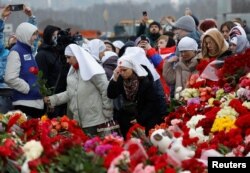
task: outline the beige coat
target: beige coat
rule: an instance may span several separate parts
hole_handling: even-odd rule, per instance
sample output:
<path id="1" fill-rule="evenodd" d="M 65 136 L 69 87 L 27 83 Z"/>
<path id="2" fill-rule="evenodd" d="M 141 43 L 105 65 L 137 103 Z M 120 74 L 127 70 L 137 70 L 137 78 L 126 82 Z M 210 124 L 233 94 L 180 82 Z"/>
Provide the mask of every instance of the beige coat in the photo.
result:
<path id="1" fill-rule="evenodd" d="M 67 87 L 66 91 L 49 97 L 51 102 L 52 106 L 60 105 L 64 103 L 68 103 L 68 112 L 73 115 L 73 118 L 79 122 L 82 128 L 90 127 L 95 126 L 101 124 L 105 122 L 109 119 L 113 117 L 113 106 L 111 100 L 107 96 L 107 90 L 108 82 L 107 78 L 105 74 L 98 74 L 93 76 L 90 80 L 86 81 L 82 80 L 79 71 L 75 71 L 68 75 L 67 80 Z"/>
<path id="2" fill-rule="evenodd" d="M 167 83 L 167 84 L 171 85 L 175 85 L 175 89 L 178 87 L 186 88 L 186 85 L 189 78 L 191 74 L 196 72 L 196 67 L 198 63 L 197 56 L 193 58 L 192 58 L 188 64 L 186 64 L 181 60 L 174 65 L 174 62 L 171 62 L 165 61 L 163 68 L 163 76 Z"/>

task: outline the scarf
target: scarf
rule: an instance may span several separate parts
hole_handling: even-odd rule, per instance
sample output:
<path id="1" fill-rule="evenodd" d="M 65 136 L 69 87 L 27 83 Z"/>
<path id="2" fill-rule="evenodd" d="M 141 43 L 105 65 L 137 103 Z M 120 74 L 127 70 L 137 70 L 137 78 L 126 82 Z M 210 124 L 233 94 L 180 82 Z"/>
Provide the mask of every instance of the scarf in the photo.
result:
<path id="1" fill-rule="evenodd" d="M 138 78 L 135 74 L 134 72 L 131 77 L 132 78 L 127 79 L 123 81 L 125 93 L 126 94 L 126 98 L 131 101 L 135 101 L 139 86 L 139 82 Z"/>
<path id="2" fill-rule="evenodd" d="M 79 64 L 77 63 L 73 65 L 74 69 L 77 70 L 79 69 Z"/>

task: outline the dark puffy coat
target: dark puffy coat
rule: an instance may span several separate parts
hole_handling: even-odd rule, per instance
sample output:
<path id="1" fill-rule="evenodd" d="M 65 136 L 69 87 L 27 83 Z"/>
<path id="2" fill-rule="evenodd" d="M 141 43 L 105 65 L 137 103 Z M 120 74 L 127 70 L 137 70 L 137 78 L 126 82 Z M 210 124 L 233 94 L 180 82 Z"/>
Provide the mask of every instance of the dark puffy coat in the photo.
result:
<path id="1" fill-rule="evenodd" d="M 144 66 L 144 67 L 147 71 L 149 75 L 145 77 L 140 78 L 139 81 L 139 87 L 138 92 L 136 97 L 137 105 L 138 115 L 136 115 L 136 119 L 138 123 L 145 127 L 146 133 L 147 135 L 149 130 L 155 126 L 155 125 L 160 123 L 163 122 L 163 117 L 167 115 L 167 108 L 166 97 L 163 90 L 162 86 L 159 80 L 158 80 L 154 82 L 153 78 L 149 70 Z M 110 81 L 107 94 L 109 98 L 113 99 L 115 98 L 120 94 L 121 94 L 125 97 L 125 93 L 123 85 L 123 77 L 119 76 L 117 81 L 116 82 L 112 80 Z"/>

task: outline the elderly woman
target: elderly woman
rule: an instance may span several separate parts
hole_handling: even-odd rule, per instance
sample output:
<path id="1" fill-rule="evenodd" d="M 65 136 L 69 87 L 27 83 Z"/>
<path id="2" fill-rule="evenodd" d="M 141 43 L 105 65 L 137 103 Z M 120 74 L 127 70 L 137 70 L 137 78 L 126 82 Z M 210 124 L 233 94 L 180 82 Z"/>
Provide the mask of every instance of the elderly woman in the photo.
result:
<path id="1" fill-rule="evenodd" d="M 176 86 L 174 88 L 181 87 L 182 89 L 186 88 L 186 85 L 189 78 L 192 73 L 196 72 L 196 67 L 198 63 L 198 59 L 197 55 L 198 45 L 195 40 L 189 37 L 183 37 L 178 44 L 178 48 L 181 56 L 180 61 L 177 62 L 176 65 L 172 65 L 176 62 L 170 59 L 165 61 L 163 69 L 163 76 L 167 83 L 167 84 Z"/>
<path id="2" fill-rule="evenodd" d="M 148 135 L 150 129 L 156 127 L 154 126 L 163 122 L 163 117 L 167 115 L 167 109 L 166 98 L 163 91 L 163 87 L 155 87 L 160 85 L 154 85 L 154 81 L 152 75 L 146 66 L 142 66 L 136 59 L 134 52 L 129 53 L 131 54 L 126 54 L 121 57 L 118 61 L 118 65 L 114 72 L 113 79 L 109 82 L 108 91 L 108 97 L 112 99 L 116 98 L 117 96 L 121 94 L 125 100 L 135 103 L 135 109 L 133 113 L 136 119 L 139 124 L 145 127 L 146 135 Z M 122 133 L 124 137 L 129 129 L 128 124 L 124 124 L 128 118 L 125 113 L 118 116 L 118 121 L 120 124 Z M 159 90 L 163 93 L 159 96 Z"/>
<path id="3" fill-rule="evenodd" d="M 223 36 L 218 29 L 214 28 L 213 28 L 206 31 L 203 36 L 202 43 L 202 49 L 201 53 L 203 58 L 197 66 L 196 70 L 197 69 L 199 73 L 200 77 L 200 79 L 204 79 L 206 87 L 207 86 L 211 86 L 209 87 L 217 86 L 218 84 L 219 79 L 217 75 L 217 71 L 223 64 L 225 59 L 229 57 L 233 53 L 229 50 L 229 46 Z"/>
<path id="4" fill-rule="evenodd" d="M 81 47 L 75 44 L 71 44 L 65 48 L 65 55 L 67 59 L 67 63 L 71 65 L 67 78 L 67 86 L 66 91 L 44 98 L 44 101 L 52 106 L 62 105 L 60 104 L 68 103 L 68 115 L 73 115 L 73 118 L 77 120 L 83 129 L 86 134 L 90 136 L 101 135 L 97 132 L 98 126 L 106 122 L 111 118 L 113 118 L 113 108 L 111 100 L 107 96 L 107 91 L 108 81 L 104 70 L 95 60 L 90 54 Z"/>

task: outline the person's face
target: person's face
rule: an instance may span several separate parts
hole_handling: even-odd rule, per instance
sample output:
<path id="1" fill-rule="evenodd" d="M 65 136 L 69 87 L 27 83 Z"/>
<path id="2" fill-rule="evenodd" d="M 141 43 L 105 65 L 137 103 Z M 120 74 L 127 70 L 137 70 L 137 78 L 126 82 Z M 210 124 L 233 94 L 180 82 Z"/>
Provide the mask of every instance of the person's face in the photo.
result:
<path id="1" fill-rule="evenodd" d="M 99 52 L 99 59 L 102 59 L 104 57 L 105 53 L 106 50 L 105 50 L 101 52 Z"/>
<path id="2" fill-rule="evenodd" d="M 193 56 L 194 58 L 196 54 L 195 51 L 191 50 L 183 50 L 185 51 L 180 51 L 181 56 L 183 59 L 183 61 L 187 61 L 193 58 Z"/>
<path id="3" fill-rule="evenodd" d="M 162 48 L 166 48 L 167 42 L 167 40 L 165 39 L 160 39 L 159 41 L 158 39 L 157 46 L 159 49 Z"/>
<path id="4" fill-rule="evenodd" d="M 105 44 L 106 48 L 106 51 L 112 51 L 113 52 L 112 46 L 109 44 Z"/>
<path id="5" fill-rule="evenodd" d="M 155 34 L 159 33 L 160 30 L 158 26 L 156 25 L 151 25 L 149 29 L 150 33 Z"/>
<path id="6" fill-rule="evenodd" d="M 229 33 L 230 31 L 228 27 L 227 26 L 223 26 L 221 32 L 222 33 L 224 38 L 227 40 L 229 40 Z"/>
<path id="7" fill-rule="evenodd" d="M 120 69 L 120 75 L 121 75 L 123 79 L 127 79 L 131 77 L 133 73 L 133 70 L 129 68 L 126 68 L 121 66 Z"/>
<path id="8" fill-rule="evenodd" d="M 33 45 L 34 41 L 38 38 L 39 34 L 39 32 L 38 31 L 34 32 L 34 33 L 31 38 L 30 40 L 30 44 Z"/>
<path id="9" fill-rule="evenodd" d="M 52 39 L 53 40 L 57 40 L 58 32 L 58 30 L 57 30 L 53 32 L 51 40 Z"/>
<path id="10" fill-rule="evenodd" d="M 116 53 L 119 54 L 120 49 L 116 47 Z"/>
<path id="11" fill-rule="evenodd" d="M 187 32 L 186 31 L 182 29 L 176 28 L 177 29 L 173 29 L 175 30 L 173 31 L 175 35 L 177 40 L 179 40 L 187 35 Z"/>
<path id="12" fill-rule="evenodd" d="M 212 38 L 208 36 L 209 37 L 206 37 L 204 41 L 205 43 L 206 48 L 208 49 L 208 53 L 211 55 L 213 55 L 217 53 L 219 51 L 217 46 L 215 42 Z"/>
<path id="13" fill-rule="evenodd" d="M 236 53 L 236 51 L 237 45 L 232 43 L 230 43 L 229 49 L 233 52 L 231 53 Z"/>
<path id="14" fill-rule="evenodd" d="M 74 56 L 65 56 L 67 59 L 67 63 L 73 66 L 74 65 L 78 63 L 76 57 Z"/>
<path id="15" fill-rule="evenodd" d="M 53 32 L 52 37 L 57 37 L 59 31 L 57 30 Z"/>

